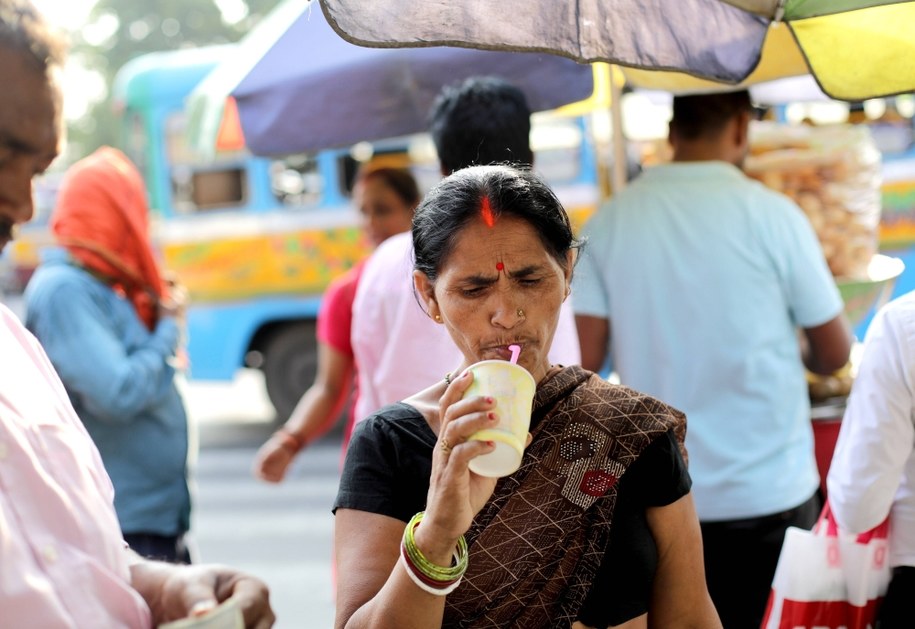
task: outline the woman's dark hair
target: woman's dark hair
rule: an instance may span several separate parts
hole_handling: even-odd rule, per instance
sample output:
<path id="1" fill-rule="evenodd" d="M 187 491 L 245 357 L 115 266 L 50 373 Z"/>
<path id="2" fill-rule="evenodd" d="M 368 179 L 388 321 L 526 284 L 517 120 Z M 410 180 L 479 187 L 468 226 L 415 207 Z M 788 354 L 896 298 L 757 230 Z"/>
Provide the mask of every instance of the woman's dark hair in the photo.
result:
<path id="1" fill-rule="evenodd" d="M 408 207 L 415 208 L 420 201 L 421 197 L 416 180 L 410 171 L 402 168 L 380 167 L 376 168 L 368 168 L 358 173 L 356 183 L 364 182 L 370 179 L 379 179 L 388 187 L 395 192 Z"/>
<path id="2" fill-rule="evenodd" d="M 416 268 L 434 281 L 453 248 L 458 237 L 465 226 L 473 220 L 498 221 L 500 217 L 511 216 L 525 221 L 533 227 L 547 251 L 562 265 L 566 265 L 568 250 L 581 246 L 573 234 L 569 217 L 554 193 L 542 179 L 528 170 L 505 166 L 475 166 L 458 171 L 443 180 L 429 192 L 414 214 L 412 232 Z"/>

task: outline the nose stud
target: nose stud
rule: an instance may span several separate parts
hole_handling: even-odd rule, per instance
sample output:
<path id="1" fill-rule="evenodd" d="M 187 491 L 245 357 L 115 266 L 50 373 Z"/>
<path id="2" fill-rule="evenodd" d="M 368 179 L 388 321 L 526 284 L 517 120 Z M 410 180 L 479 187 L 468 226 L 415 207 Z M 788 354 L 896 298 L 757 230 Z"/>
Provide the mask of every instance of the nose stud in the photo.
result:
<path id="1" fill-rule="evenodd" d="M 524 309 L 519 308 L 517 311 L 517 316 L 522 319 L 526 318 L 525 317 L 525 314 L 523 310 Z"/>

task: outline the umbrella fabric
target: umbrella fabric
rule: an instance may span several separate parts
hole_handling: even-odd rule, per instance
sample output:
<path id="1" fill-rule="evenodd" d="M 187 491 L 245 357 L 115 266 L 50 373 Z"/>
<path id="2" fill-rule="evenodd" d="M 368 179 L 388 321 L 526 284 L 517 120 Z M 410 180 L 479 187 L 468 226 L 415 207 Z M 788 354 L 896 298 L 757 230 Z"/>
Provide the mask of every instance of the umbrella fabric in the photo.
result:
<path id="1" fill-rule="evenodd" d="M 370 46 L 423 46 L 447 44 L 499 50 L 546 50 L 584 61 L 605 61 L 637 69 L 672 71 L 652 76 L 637 72 L 626 75 L 636 85 L 682 92 L 732 88 L 738 85 L 811 72 L 825 92 L 836 99 L 855 100 L 915 91 L 915 36 L 911 35 L 915 17 L 915 0 L 710 0 L 509 0 L 320 0 L 332 25 L 351 41 Z"/>
<path id="2" fill-rule="evenodd" d="M 873 0 L 869 2 L 845 0 L 797 0 L 789 3 L 790 13 L 786 10 L 789 25 L 814 74 L 827 94 L 850 100 L 860 100 L 867 96 L 869 84 L 879 86 L 877 96 L 915 91 L 915 2 L 892 3 L 888 0 Z"/>
<path id="3" fill-rule="evenodd" d="M 465 0 L 458 2 L 446 0 L 321 0 L 330 21 L 346 38 L 363 45 L 465 45 L 497 50 L 534 50 L 554 52 L 584 62 L 604 61 L 638 67 L 693 71 L 704 78 L 738 82 L 757 62 L 768 22 L 762 18 L 717 0 L 618 0 L 611 2 L 604 0 L 565 1 L 561 0 Z"/>
<path id="4" fill-rule="evenodd" d="M 775 81 L 779 79 L 804 75 L 809 72 L 809 68 L 788 27 L 783 23 L 774 23 L 768 29 L 761 53 L 762 60 L 746 78 L 735 85 L 724 85 L 720 82 L 704 79 L 682 72 L 649 70 L 629 67 L 622 69 L 628 83 L 641 88 L 662 90 L 674 93 L 696 93 L 720 91 L 724 88 L 731 89 Z"/>
<path id="5" fill-rule="evenodd" d="M 234 98 L 246 144 L 255 154 L 272 155 L 316 150 L 420 132 L 426 129 L 429 109 L 442 87 L 479 74 L 504 77 L 524 91 L 534 112 L 551 109 L 589 97 L 593 87 L 592 68 L 552 54 L 501 52 L 441 47 L 425 49 L 381 50 L 361 47 L 346 42 L 328 25 L 315 0 L 287 0 L 257 28 L 196 88 L 189 101 L 191 139 L 199 150 L 212 152 L 224 114 L 226 97 Z"/>

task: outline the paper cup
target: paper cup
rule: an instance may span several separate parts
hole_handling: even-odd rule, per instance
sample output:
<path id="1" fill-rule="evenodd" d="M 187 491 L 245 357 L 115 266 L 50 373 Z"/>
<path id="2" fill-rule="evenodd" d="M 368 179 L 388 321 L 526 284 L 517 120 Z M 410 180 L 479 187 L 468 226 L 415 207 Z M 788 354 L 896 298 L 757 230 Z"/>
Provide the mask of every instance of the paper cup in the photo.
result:
<path id="1" fill-rule="evenodd" d="M 473 381 L 463 397 L 482 396 L 492 396 L 496 401 L 495 411 L 499 418 L 499 424 L 493 428 L 485 429 L 473 434 L 470 439 L 493 441 L 496 447 L 492 452 L 476 457 L 469 462 L 469 469 L 480 475 L 490 477 L 502 477 L 510 475 L 520 467 L 529 428 L 535 387 L 535 381 L 529 372 L 521 366 L 502 360 L 487 360 L 472 365 L 467 369 L 473 372 Z"/>
<path id="2" fill-rule="evenodd" d="M 157 629 L 244 629 L 245 625 L 242 612 L 237 598 L 230 598 L 212 610 L 196 618 L 187 618 L 158 625 Z"/>

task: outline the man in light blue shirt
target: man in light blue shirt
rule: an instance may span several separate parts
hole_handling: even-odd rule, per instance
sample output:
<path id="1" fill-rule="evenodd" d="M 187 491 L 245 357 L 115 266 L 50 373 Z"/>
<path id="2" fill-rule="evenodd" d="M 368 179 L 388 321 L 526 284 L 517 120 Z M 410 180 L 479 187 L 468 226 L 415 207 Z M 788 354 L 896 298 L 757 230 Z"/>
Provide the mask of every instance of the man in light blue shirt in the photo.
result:
<path id="1" fill-rule="evenodd" d="M 831 373 L 847 363 L 851 340 L 841 300 L 814 233 L 803 213 L 791 200 L 747 178 L 740 169 L 748 149 L 747 132 L 752 109 L 747 91 L 724 94 L 675 98 L 669 137 L 675 153 L 673 163 L 652 168 L 598 212 L 586 227 L 587 243 L 575 276 L 574 303 L 585 367 L 597 371 L 609 354 L 623 384 L 662 399 L 688 413 L 687 447 L 697 511 L 702 522 L 706 569 L 710 592 L 726 628 L 759 627 L 785 530 L 789 525 L 810 526 L 816 518 L 818 485 L 804 366 L 817 373 Z"/>

